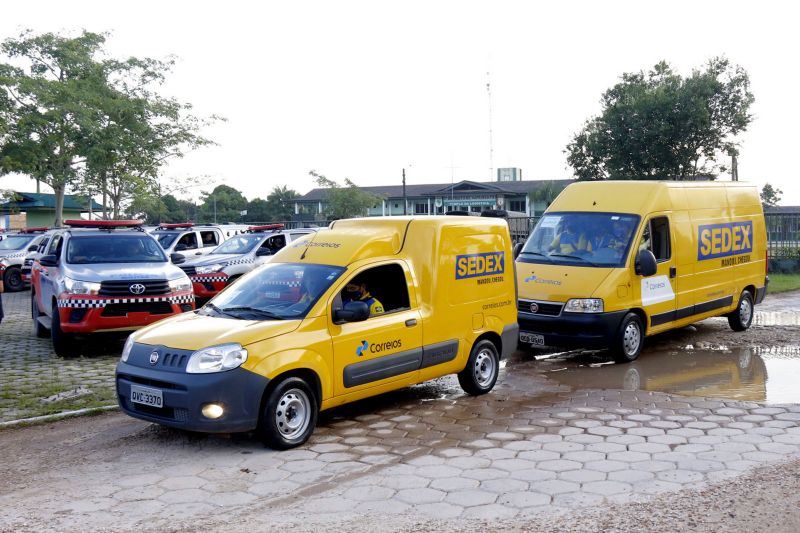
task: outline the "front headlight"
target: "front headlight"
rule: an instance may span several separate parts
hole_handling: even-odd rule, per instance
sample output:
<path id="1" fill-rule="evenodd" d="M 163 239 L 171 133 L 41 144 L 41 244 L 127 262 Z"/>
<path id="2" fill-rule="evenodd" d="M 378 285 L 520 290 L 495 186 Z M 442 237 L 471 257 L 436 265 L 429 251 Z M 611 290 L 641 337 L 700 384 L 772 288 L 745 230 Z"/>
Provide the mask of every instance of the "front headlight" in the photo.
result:
<path id="1" fill-rule="evenodd" d="M 133 335 L 129 335 L 123 348 L 121 356 L 121 362 L 127 362 L 129 356 L 134 343 Z"/>
<path id="2" fill-rule="evenodd" d="M 97 295 L 99 292 L 101 284 L 98 282 L 89 282 L 70 279 L 72 278 L 64 277 L 64 283 L 66 291 L 71 294 L 92 295 Z"/>
<path id="3" fill-rule="evenodd" d="M 604 311 L 603 299 L 591 298 L 588 299 L 572 299 L 568 300 L 564 308 L 564 312 L 587 313 L 600 313 Z"/>
<path id="4" fill-rule="evenodd" d="M 195 352 L 191 355 L 186 368 L 187 373 L 210 373 L 226 371 L 239 367 L 247 360 L 248 354 L 247 350 L 237 343 L 232 343 L 208 347 Z"/>
<path id="5" fill-rule="evenodd" d="M 196 267 L 197 274 L 206 274 L 220 271 L 226 265 L 222 264 L 211 264 L 213 265 L 201 266 Z"/>
<path id="6" fill-rule="evenodd" d="M 184 276 L 184 277 L 169 281 L 169 287 L 172 292 L 192 290 L 192 283 L 188 276 Z"/>

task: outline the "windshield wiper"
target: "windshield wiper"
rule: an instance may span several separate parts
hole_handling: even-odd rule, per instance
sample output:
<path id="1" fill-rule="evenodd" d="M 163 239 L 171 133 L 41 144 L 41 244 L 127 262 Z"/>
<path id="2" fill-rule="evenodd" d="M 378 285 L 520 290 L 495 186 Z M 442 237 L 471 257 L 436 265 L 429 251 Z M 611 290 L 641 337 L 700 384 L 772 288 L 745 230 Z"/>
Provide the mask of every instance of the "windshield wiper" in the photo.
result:
<path id="1" fill-rule="evenodd" d="M 221 315 L 233 316 L 225 312 L 214 304 L 209 302 L 207 303 L 206 303 L 204 307 L 208 307 L 209 308 L 213 311 Z"/>
<path id="2" fill-rule="evenodd" d="M 540 252 L 526 251 L 522 251 L 521 250 L 520 255 L 536 255 L 541 256 L 546 258 L 549 257 L 545 254 Z"/>
<path id="3" fill-rule="evenodd" d="M 574 255 L 562 254 L 550 254 L 550 257 L 560 257 L 572 259 L 578 259 L 587 263 L 594 267 L 595 267 L 599 266 L 597 264 L 583 257 Z"/>
<path id="4" fill-rule="evenodd" d="M 222 308 L 221 311 L 228 314 L 235 313 L 251 313 L 267 318 L 279 320 L 284 320 L 285 317 L 272 312 L 261 309 L 256 308 L 247 306 L 234 306 L 230 307 Z"/>

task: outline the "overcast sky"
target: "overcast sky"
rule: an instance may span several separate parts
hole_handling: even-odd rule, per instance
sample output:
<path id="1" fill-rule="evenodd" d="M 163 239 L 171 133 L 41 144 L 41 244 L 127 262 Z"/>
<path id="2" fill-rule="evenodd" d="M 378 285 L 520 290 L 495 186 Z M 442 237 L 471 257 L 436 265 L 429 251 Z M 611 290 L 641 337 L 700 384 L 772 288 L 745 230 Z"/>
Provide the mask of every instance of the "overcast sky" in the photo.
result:
<path id="1" fill-rule="evenodd" d="M 525 179 L 559 179 L 572 177 L 563 150 L 587 118 L 600 112 L 599 96 L 626 72 L 648 69 L 663 58 L 684 76 L 719 54 L 747 69 L 756 101 L 751 110 L 755 118 L 740 143 L 739 180 L 773 184 L 783 190 L 783 205 L 800 205 L 800 189 L 794 135 L 800 122 L 798 54 L 800 9 L 795 2 L 675 1 L 501 2 L 374 1 L 274 2 L 185 2 L 171 1 L 102 2 L 60 1 L 5 2 L 0 17 L 0 37 L 7 39 L 27 27 L 39 32 L 110 31 L 107 49 L 112 56 L 178 57 L 178 63 L 162 92 L 194 105 L 197 115 L 222 114 L 229 120 L 203 132 L 220 145 L 195 151 L 165 168 L 165 178 L 205 175 L 242 190 L 247 198 L 265 197 L 275 185 L 287 185 L 302 194 L 316 186 L 308 173 L 312 169 L 338 181 L 349 178 L 360 186 L 400 183 L 403 167 L 409 184 L 490 179 L 490 167 L 520 167 Z M 31 180 L 7 176 L 0 179 L 1 188 L 34 191 Z M 493 155 L 490 162 L 490 102 Z M 491 101 L 486 91 L 491 80 Z"/>

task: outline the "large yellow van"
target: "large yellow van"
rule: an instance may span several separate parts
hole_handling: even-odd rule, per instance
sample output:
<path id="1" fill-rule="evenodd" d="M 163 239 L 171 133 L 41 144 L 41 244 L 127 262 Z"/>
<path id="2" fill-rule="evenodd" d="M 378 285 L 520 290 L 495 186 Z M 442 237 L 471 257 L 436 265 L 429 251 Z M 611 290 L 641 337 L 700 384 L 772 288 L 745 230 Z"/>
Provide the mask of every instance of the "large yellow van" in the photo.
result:
<path id="1" fill-rule="evenodd" d="M 521 344 L 532 346 L 566 346 L 599 349 L 610 348 L 617 361 L 632 361 L 638 357 L 645 336 L 686 325 L 708 317 L 726 315 L 733 330 L 747 330 L 753 318 L 753 306 L 764 299 L 768 282 L 766 233 L 761 203 L 756 186 L 733 182 L 602 181 L 573 183 L 563 190 L 542 217 L 516 258 L 519 290 L 518 311 Z"/>
<path id="2" fill-rule="evenodd" d="M 343 220 L 332 223 L 330 228 L 296 241 L 276 254 L 270 262 L 242 277 L 198 311 L 139 330 L 127 340 L 116 374 L 119 405 L 131 416 L 169 426 L 204 432 L 241 432 L 259 429 L 266 443 L 281 450 L 304 443 L 314 429 L 318 411 L 456 372 L 462 388 L 469 394 L 489 393 L 497 379 L 501 359 L 517 348 L 516 291 L 510 234 L 505 220 L 449 217 L 399 217 Z"/>

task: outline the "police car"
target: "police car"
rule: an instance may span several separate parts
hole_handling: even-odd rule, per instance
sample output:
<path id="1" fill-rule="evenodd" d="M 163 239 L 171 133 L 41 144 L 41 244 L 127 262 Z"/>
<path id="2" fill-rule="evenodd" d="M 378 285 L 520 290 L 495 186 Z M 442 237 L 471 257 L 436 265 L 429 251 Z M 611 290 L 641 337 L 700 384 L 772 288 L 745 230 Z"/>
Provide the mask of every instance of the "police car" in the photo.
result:
<path id="1" fill-rule="evenodd" d="M 22 229 L 18 233 L 6 235 L 0 243 L 0 262 L 5 268 L 3 279 L 5 290 L 9 292 L 14 292 L 23 290 L 26 284 L 23 274 L 24 261 L 27 255 L 36 249 L 43 239 L 48 228 L 44 227 Z"/>
<path id="2" fill-rule="evenodd" d="M 225 234 L 218 226 L 198 225 L 191 223 L 166 223 L 159 226 L 150 233 L 157 239 L 168 255 L 175 252 L 185 255 L 205 255 L 209 253 L 226 239 Z"/>
<path id="3" fill-rule="evenodd" d="M 66 228 L 54 232 L 44 253 L 32 266 L 31 305 L 34 331 L 37 337 L 46 337 L 49 329 L 55 351 L 61 357 L 77 356 L 81 349 L 74 336 L 99 331 L 124 331 L 136 329 L 166 317 L 195 309 L 191 280 L 172 261 L 184 260 L 180 253 L 169 258 L 155 239 L 140 228 L 141 221 L 100 221 L 66 220 Z"/>
<path id="4" fill-rule="evenodd" d="M 211 298 L 231 282 L 262 264 L 269 261 L 269 257 L 291 242 L 315 232 L 316 228 L 285 230 L 283 224 L 268 224 L 270 225 L 252 226 L 244 233 L 233 236 L 207 255 L 199 258 L 191 258 L 180 266 L 192 280 L 195 294 L 198 298 Z"/>

